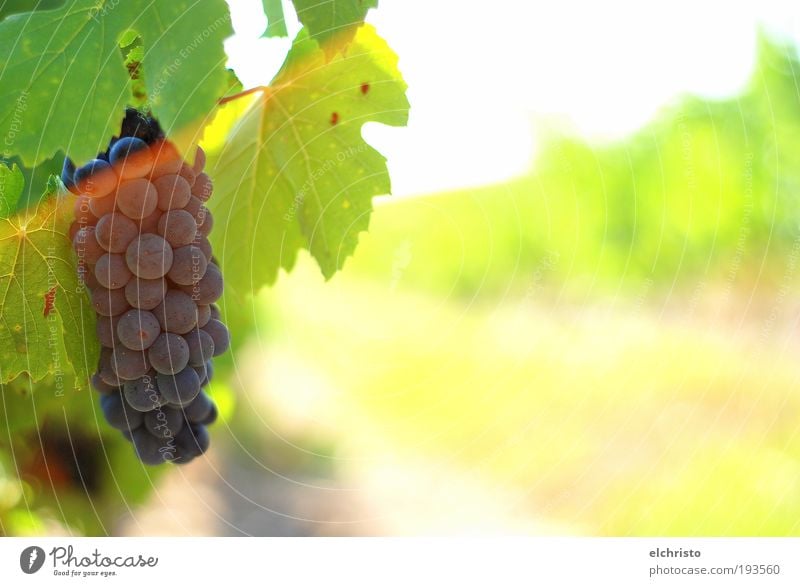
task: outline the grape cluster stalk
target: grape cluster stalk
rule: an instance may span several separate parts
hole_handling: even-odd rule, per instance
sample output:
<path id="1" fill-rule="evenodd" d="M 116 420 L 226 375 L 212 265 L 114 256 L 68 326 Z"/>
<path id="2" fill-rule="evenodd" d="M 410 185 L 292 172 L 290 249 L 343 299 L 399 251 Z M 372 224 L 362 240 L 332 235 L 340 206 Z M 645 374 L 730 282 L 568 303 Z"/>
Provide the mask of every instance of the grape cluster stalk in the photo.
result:
<path id="1" fill-rule="evenodd" d="M 107 422 L 129 440 L 144 464 L 186 463 L 207 451 L 210 441 L 207 427 L 217 419 L 217 407 L 205 390 L 213 375 L 212 358 L 226 352 L 231 340 L 216 303 L 223 291 L 223 278 L 208 238 L 214 222 L 205 204 L 212 195 L 212 181 L 204 171 L 205 155 L 199 147 L 192 165 L 184 161 L 173 144 L 166 140 L 156 120 L 130 109 L 126 114 L 119 137 L 113 137 L 108 150 L 77 170 L 68 157 L 63 164 L 62 181 L 75 196 L 75 220 L 70 228 L 81 280 L 90 292 L 97 319 L 97 335 L 102 347 L 99 363 L 91 383 L 100 395 L 100 406 Z"/>

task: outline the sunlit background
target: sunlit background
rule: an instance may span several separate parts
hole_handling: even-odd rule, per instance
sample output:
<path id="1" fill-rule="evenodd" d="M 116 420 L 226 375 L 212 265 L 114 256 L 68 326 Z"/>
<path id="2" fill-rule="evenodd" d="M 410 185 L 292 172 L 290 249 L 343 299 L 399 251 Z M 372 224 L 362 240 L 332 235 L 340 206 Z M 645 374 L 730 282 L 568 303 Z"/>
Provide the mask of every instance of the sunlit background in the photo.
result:
<path id="1" fill-rule="evenodd" d="M 800 68 L 795 45 L 800 36 L 798 13 L 790 3 L 679 2 L 657 7 L 638 2 L 558 3 L 382 0 L 369 19 L 398 53 L 412 107 L 408 129 L 365 127 L 365 138 L 388 157 L 395 196 L 378 200 L 370 229 L 343 271 L 326 284 L 306 254 L 295 271 L 254 299 L 255 328 L 233 328 L 241 343 L 212 390 L 223 412 L 205 462 L 171 470 L 134 498 L 120 488 L 91 519 L 70 517 L 60 501 L 30 516 L 25 491 L 0 490 L 0 517 L 7 532 L 229 535 L 563 534 L 600 535 L 800 535 Z M 236 36 L 226 43 L 231 63 L 246 88 L 267 83 L 278 68 L 290 41 L 260 38 L 266 23 L 258 0 L 231 1 Z"/>

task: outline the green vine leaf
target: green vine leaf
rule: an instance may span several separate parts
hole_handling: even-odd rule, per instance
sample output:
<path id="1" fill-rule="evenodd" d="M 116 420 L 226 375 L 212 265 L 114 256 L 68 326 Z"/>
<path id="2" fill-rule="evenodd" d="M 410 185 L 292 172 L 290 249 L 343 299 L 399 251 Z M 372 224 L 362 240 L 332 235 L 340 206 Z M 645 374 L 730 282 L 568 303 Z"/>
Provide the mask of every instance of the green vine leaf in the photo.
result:
<path id="1" fill-rule="evenodd" d="M 379 0 L 328 0 L 321 2 L 317 0 L 293 0 L 299 21 L 304 25 L 310 34 L 320 45 L 329 57 L 336 53 L 345 49 L 355 36 L 369 9 L 377 7 Z"/>
<path id="2" fill-rule="evenodd" d="M 275 281 L 279 268 L 292 269 L 299 248 L 307 248 L 316 259 L 325 277 L 329 279 L 355 250 L 360 232 L 368 228 L 373 196 L 390 193 L 390 182 L 384 157 L 365 142 L 360 133 L 364 123 L 372 121 L 399 127 L 407 123 L 409 105 L 405 94 L 406 86 L 398 70 L 396 56 L 370 25 L 361 27 L 346 52 L 328 62 L 322 50 L 304 31 L 297 37 L 284 65 L 269 88 L 259 95 L 231 130 L 226 145 L 212 170 L 218 194 L 210 201 L 221 229 L 213 233 L 226 275 L 228 287 L 245 292 Z"/>
<path id="3" fill-rule="evenodd" d="M 60 186 L 57 179 L 51 178 L 47 195 L 38 206 L 27 212 L 0 220 L 0 383 L 6 383 L 27 372 L 34 383 L 48 375 L 63 376 L 69 364 L 74 372 L 76 386 L 87 387 L 99 355 L 99 347 L 95 332 L 95 316 L 87 295 L 77 276 L 75 262 L 68 232 L 72 217 L 72 198 L 58 196 Z"/>
<path id="4" fill-rule="evenodd" d="M 67 152 L 80 164 L 106 148 L 109 139 L 117 130 L 126 105 L 131 99 L 131 84 L 119 43 L 130 38 L 132 29 L 142 38 L 144 81 L 150 107 L 168 133 L 175 132 L 206 116 L 226 87 L 225 55 L 222 41 L 232 33 L 228 10 L 224 0 L 207 0 L 201 3 L 188 0 L 143 3 L 112 0 L 74 0 L 55 10 L 13 14 L 0 23 L 0 135 L 7 137 L 5 145 L 31 167 L 60 151 Z"/>
<path id="5" fill-rule="evenodd" d="M 19 167 L 15 164 L 10 168 L 4 164 L 0 163 L 0 219 L 8 218 L 16 208 L 24 189 L 24 177 L 22 172 Z"/>
<path id="6" fill-rule="evenodd" d="M 262 0 L 264 12 L 267 18 L 268 25 L 262 37 L 286 37 L 288 34 L 284 17 L 284 14 L 281 0 Z"/>

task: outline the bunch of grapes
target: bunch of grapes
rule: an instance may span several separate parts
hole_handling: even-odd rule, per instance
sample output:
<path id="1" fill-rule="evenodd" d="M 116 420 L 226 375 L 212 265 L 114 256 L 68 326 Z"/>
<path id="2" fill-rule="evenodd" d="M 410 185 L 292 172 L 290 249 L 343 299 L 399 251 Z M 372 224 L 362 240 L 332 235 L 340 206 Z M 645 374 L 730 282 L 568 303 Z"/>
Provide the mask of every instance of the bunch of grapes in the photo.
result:
<path id="1" fill-rule="evenodd" d="M 204 204 L 212 194 L 212 182 L 203 171 L 206 156 L 199 148 L 192 166 L 185 162 L 154 120 L 129 109 L 122 125 L 121 135 L 113 138 L 107 151 L 77 170 L 66 158 L 61 180 L 77 197 L 71 234 L 78 259 L 79 276 L 90 292 L 97 315 L 97 334 L 103 350 L 92 383 L 100 395 L 100 404 L 107 422 L 131 441 L 139 458 L 146 464 L 185 463 L 205 452 L 210 444 L 207 428 L 217 417 L 216 406 L 204 390 L 213 375 L 211 358 L 227 351 L 231 340 L 215 303 L 223 292 L 223 279 L 208 239 L 213 224 L 211 215 Z"/>

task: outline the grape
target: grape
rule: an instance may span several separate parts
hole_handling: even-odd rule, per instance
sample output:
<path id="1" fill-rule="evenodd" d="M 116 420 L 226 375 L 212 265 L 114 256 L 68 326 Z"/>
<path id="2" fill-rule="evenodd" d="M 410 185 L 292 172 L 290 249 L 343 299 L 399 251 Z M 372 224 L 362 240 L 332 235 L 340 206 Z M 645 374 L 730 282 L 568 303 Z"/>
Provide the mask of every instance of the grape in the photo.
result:
<path id="1" fill-rule="evenodd" d="M 203 387 L 207 385 L 209 381 L 208 375 L 209 373 L 209 367 L 210 361 L 208 361 L 201 365 L 192 367 L 197 374 L 200 381 L 200 386 Z"/>
<path id="2" fill-rule="evenodd" d="M 112 427 L 121 431 L 130 430 L 134 430 L 140 427 L 144 420 L 143 414 L 127 405 L 120 393 L 116 393 L 102 396 L 100 400 L 101 409 L 106 420 Z"/>
<path id="3" fill-rule="evenodd" d="M 179 372 L 185 368 L 190 358 L 190 350 L 187 342 L 181 335 L 166 332 L 159 335 L 149 350 L 148 355 L 152 367 L 160 374 L 172 375 Z"/>
<path id="4" fill-rule="evenodd" d="M 90 205 L 90 197 L 83 195 L 76 197 L 74 206 L 75 222 L 79 227 L 90 226 L 97 224 L 98 218 L 91 212 Z"/>
<path id="5" fill-rule="evenodd" d="M 148 412 L 144 417 L 144 423 L 147 430 L 155 437 L 175 437 L 183 426 L 184 418 L 182 412 L 178 409 L 167 406 Z"/>
<path id="6" fill-rule="evenodd" d="M 121 345 L 116 345 L 112 353 L 111 360 L 111 365 L 112 369 L 120 379 L 130 381 L 142 377 L 149 371 L 150 367 L 145 352 L 133 350 Z"/>
<path id="7" fill-rule="evenodd" d="M 154 315 L 150 312 L 137 309 L 133 309 L 128 311 L 120 317 L 117 327 L 118 336 L 123 345 L 132 350 L 144 350 L 148 348 L 155 342 L 161 331 L 158 321 Z"/>
<path id="8" fill-rule="evenodd" d="M 157 438 L 151 434 L 144 428 L 140 428 L 132 433 L 132 439 L 135 451 L 139 459 L 146 465 L 158 465 L 174 458 L 168 448 L 161 439 Z"/>
<path id="9" fill-rule="evenodd" d="M 206 162 L 206 156 L 204 150 L 198 146 L 196 150 L 195 159 L 192 168 L 196 175 L 199 175 L 203 170 L 205 166 Z"/>
<path id="10" fill-rule="evenodd" d="M 95 226 L 86 226 L 78 230 L 73 239 L 73 247 L 76 252 L 79 259 L 91 265 L 96 264 L 100 257 L 106 252 L 97 240 Z"/>
<path id="11" fill-rule="evenodd" d="M 130 218 L 140 220 L 152 214 L 156 209 L 158 202 L 158 193 L 154 185 L 144 178 L 136 178 L 122 183 L 118 189 L 116 194 L 117 206 L 124 214 Z"/>
<path id="12" fill-rule="evenodd" d="M 164 138 L 163 132 L 157 120 L 140 112 L 134 108 L 126 108 L 126 113 L 122 123 L 120 137 L 135 137 L 141 139 L 149 145 Z"/>
<path id="13" fill-rule="evenodd" d="M 102 348 L 98 365 L 98 373 L 102 381 L 111 386 L 120 387 L 123 383 L 123 382 L 114 371 L 111 364 L 113 351 L 109 348 Z"/>
<path id="14" fill-rule="evenodd" d="M 185 206 L 184 205 L 184 210 L 188 212 L 196 219 L 199 211 L 203 204 L 196 196 L 190 196 L 189 200 Z"/>
<path id="15" fill-rule="evenodd" d="M 222 321 L 221 316 L 220 310 L 216 304 L 211 304 L 210 307 L 210 314 L 212 319 L 216 319 L 217 320 Z"/>
<path id="16" fill-rule="evenodd" d="M 197 233 L 197 224 L 194 218 L 189 213 L 184 210 L 173 210 L 163 214 L 158 223 L 158 233 L 168 241 L 173 248 L 187 245 L 193 242 Z"/>
<path id="17" fill-rule="evenodd" d="M 101 378 L 99 373 L 96 373 L 92 376 L 91 381 L 92 387 L 97 391 L 103 395 L 107 395 L 119 391 L 119 386 L 113 386 L 107 383 Z"/>
<path id="18" fill-rule="evenodd" d="M 186 180 L 190 187 L 194 185 L 196 178 L 196 174 L 190 166 L 183 162 L 178 174 Z"/>
<path id="19" fill-rule="evenodd" d="M 211 305 L 197 305 L 198 313 L 197 326 L 202 327 L 206 325 L 211 318 Z"/>
<path id="20" fill-rule="evenodd" d="M 166 175 L 178 174 L 183 163 L 182 159 L 173 144 L 167 141 L 156 142 L 150 149 L 154 156 L 154 163 L 151 175 L 153 179 Z"/>
<path id="21" fill-rule="evenodd" d="M 155 378 L 149 374 L 133 380 L 126 381 L 123 388 L 123 392 L 126 402 L 134 409 L 141 412 L 148 412 L 164 405 L 164 399 L 157 385 Z"/>
<path id="22" fill-rule="evenodd" d="M 157 203 L 158 209 L 165 211 L 182 208 L 188 203 L 191 197 L 191 187 L 184 177 L 176 174 L 171 174 L 167 175 L 163 175 L 154 180 L 153 184 L 157 191 Z"/>
<path id="23" fill-rule="evenodd" d="M 211 424 L 215 423 L 218 417 L 218 410 L 216 405 L 212 401 L 210 411 L 208 415 L 202 420 L 199 423 L 206 426 L 213 425 Z"/>
<path id="24" fill-rule="evenodd" d="M 192 366 L 201 366 L 214 355 L 215 349 L 214 341 L 208 332 L 195 328 L 184 336 L 188 347 L 189 355 L 188 364 Z"/>
<path id="25" fill-rule="evenodd" d="M 103 316 L 97 318 L 96 327 L 96 332 L 101 345 L 107 348 L 114 348 L 119 342 L 116 329 L 117 328 L 118 318 Z"/>
<path id="26" fill-rule="evenodd" d="M 109 195 L 116 187 L 118 179 L 108 162 L 98 159 L 94 159 L 76 170 L 73 176 L 75 187 L 79 192 L 93 198 L 101 198 Z"/>
<path id="27" fill-rule="evenodd" d="M 138 277 L 146 279 L 156 279 L 164 276 L 169 270 L 173 261 L 173 251 L 167 242 L 158 235 L 147 233 L 136 238 L 128 247 L 126 254 L 127 264 L 131 271 Z"/>
<path id="28" fill-rule="evenodd" d="M 212 194 L 213 186 L 211 179 L 206 173 L 201 172 L 197 176 L 191 191 L 194 196 L 198 198 L 202 202 L 206 202 Z"/>
<path id="29" fill-rule="evenodd" d="M 189 366 L 174 375 L 160 374 L 156 376 L 158 387 L 164 399 L 170 404 L 179 406 L 188 405 L 197 397 L 200 392 L 200 380 L 195 370 Z"/>
<path id="30" fill-rule="evenodd" d="M 153 157 L 147 144 L 143 140 L 133 137 L 124 137 L 116 141 L 109 152 L 109 160 L 119 174 L 122 179 L 128 179 L 141 178 L 146 176 L 151 172 L 153 165 Z"/>
<path id="31" fill-rule="evenodd" d="M 208 237 L 213 227 L 213 217 L 211 213 L 205 206 L 201 206 L 197 216 L 198 231 L 204 236 Z"/>
<path id="32" fill-rule="evenodd" d="M 180 287 L 185 292 L 190 294 L 192 299 L 198 304 L 209 304 L 215 302 L 221 297 L 223 290 L 223 280 L 221 272 L 216 265 L 209 263 L 202 278 L 193 284 Z"/>
<path id="33" fill-rule="evenodd" d="M 97 262 L 95 269 L 95 275 L 100 285 L 109 289 L 117 289 L 125 286 L 132 276 L 123 256 L 119 254 L 105 253 Z"/>
<path id="34" fill-rule="evenodd" d="M 138 234 L 139 230 L 136 224 L 121 213 L 111 213 L 102 217 L 97 223 L 95 230 L 95 237 L 100 246 L 106 251 L 114 253 L 120 253 L 125 251 L 130 243 Z"/>
<path id="35" fill-rule="evenodd" d="M 130 307 L 126 298 L 124 289 L 107 289 L 103 287 L 98 287 L 92 291 L 92 303 L 95 310 L 100 316 L 116 316 L 126 311 Z"/>
<path id="36" fill-rule="evenodd" d="M 203 330 L 210 335 L 214 342 L 214 357 L 218 356 L 227 351 L 230 345 L 230 335 L 228 330 L 222 322 L 216 319 L 211 319 L 203 328 Z"/>
<path id="37" fill-rule="evenodd" d="M 183 458 L 192 459 L 203 454 L 207 451 L 210 444 L 210 438 L 206 427 L 202 425 L 186 425 L 176 437 L 176 443 Z"/>
<path id="38" fill-rule="evenodd" d="M 114 211 L 116 204 L 116 198 L 113 194 L 100 198 L 91 198 L 88 203 L 89 209 L 95 217 L 99 218 Z"/>
<path id="39" fill-rule="evenodd" d="M 78 267 L 79 276 L 87 289 L 92 290 L 100 286 L 98 282 L 95 274 L 93 268 L 89 266 L 85 263 L 79 262 Z"/>
<path id="40" fill-rule="evenodd" d="M 161 210 L 157 209 L 154 212 L 138 221 L 139 227 L 139 231 L 142 233 L 156 233 L 159 222 L 162 216 Z"/>
<path id="41" fill-rule="evenodd" d="M 194 245 L 200 248 L 203 252 L 207 260 L 211 261 L 212 255 L 212 247 L 207 237 L 202 235 L 198 233 L 198 234 L 195 240 Z"/>
<path id="42" fill-rule="evenodd" d="M 163 278 L 155 279 L 142 279 L 134 276 L 127 284 L 125 288 L 125 295 L 126 299 L 131 306 L 141 309 L 151 310 L 158 306 L 163 300 L 167 290 L 167 283 Z"/>
<path id="43" fill-rule="evenodd" d="M 205 255 L 197 246 L 189 245 L 174 250 L 173 257 L 173 263 L 167 275 L 175 284 L 189 286 L 199 282 L 205 274 L 207 269 L 207 261 Z"/>
<path id="44" fill-rule="evenodd" d="M 154 311 L 155 314 L 161 326 L 162 330 L 179 334 L 183 334 L 188 332 L 197 325 L 197 307 L 191 297 L 182 291 L 172 289 L 167 291 L 164 300 Z"/>

